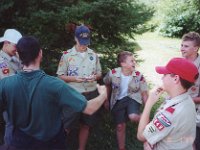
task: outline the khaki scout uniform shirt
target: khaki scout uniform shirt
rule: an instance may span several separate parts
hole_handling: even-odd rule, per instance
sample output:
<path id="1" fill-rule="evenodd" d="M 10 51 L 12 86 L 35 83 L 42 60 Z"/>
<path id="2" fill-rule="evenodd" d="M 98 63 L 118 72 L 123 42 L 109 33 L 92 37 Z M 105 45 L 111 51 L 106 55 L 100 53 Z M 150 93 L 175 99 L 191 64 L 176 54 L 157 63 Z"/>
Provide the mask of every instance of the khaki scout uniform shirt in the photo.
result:
<path id="1" fill-rule="evenodd" d="M 94 74 L 101 74 L 101 68 L 98 56 L 97 55 L 94 51 L 88 48 L 87 47 L 87 51 L 85 53 L 84 57 L 81 56 L 79 52 L 76 51 L 75 47 L 72 48 L 63 53 L 62 57 L 61 58 L 57 72 L 57 75 L 61 75 L 74 76 L 85 77 Z M 69 85 L 74 88 L 81 93 L 86 92 L 88 92 L 96 90 L 96 86 L 97 82 L 95 81 L 91 82 L 83 82 L 79 83 L 73 82 L 68 82 Z"/>
<path id="2" fill-rule="evenodd" d="M 143 134 L 147 140 L 152 146 L 153 144 L 153 150 L 193 150 L 192 145 L 194 141 L 196 133 L 196 124 L 195 120 L 196 114 L 195 109 L 195 105 L 188 93 L 184 93 L 184 94 L 178 96 L 171 99 L 172 100 L 167 100 L 161 105 L 152 121 L 147 125 L 143 133 Z"/>
<path id="3" fill-rule="evenodd" d="M 11 58 L 8 54 L 1 50 L 0 53 L 0 79 L 2 79 L 9 76 L 13 75 L 18 71 L 22 69 L 22 66 L 18 58 L 14 56 L 12 57 Z"/>
<path id="4" fill-rule="evenodd" d="M 133 99 L 137 101 L 138 103 L 142 104 L 142 98 L 141 93 L 148 90 L 147 84 L 143 76 L 139 71 L 133 71 L 131 79 L 128 85 L 128 96 Z M 117 98 L 119 94 L 120 90 L 120 86 L 121 78 L 120 79 L 121 73 L 121 67 L 113 69 L 112 70 L 108 72 L 106 76 L 105 76 L 103 80 L 106 85 L 110 85 L 111 83 L 112 90 L 110 102 L 110 109 L 112 109 L 114 105 L 117 101 Z"/>
<path id="5" fill-rule="evenodd" d="M 195 83 L 188 91 L 191 96 L 192 97 L 196 97 L 200 96 L 199 93 L 200 95 L 199 90 L 200 92 L 200 76 L 199 76 Z M 200 128 L 200 104 L 196 104 L 197 114 L 197 118 L 196 123 L 197 121 L 197 126 L 199 126 Z M 200 57 L 198 54 L 198 56 L 194 62 L 193 62 L 197 68 L 200 75 Z"/>

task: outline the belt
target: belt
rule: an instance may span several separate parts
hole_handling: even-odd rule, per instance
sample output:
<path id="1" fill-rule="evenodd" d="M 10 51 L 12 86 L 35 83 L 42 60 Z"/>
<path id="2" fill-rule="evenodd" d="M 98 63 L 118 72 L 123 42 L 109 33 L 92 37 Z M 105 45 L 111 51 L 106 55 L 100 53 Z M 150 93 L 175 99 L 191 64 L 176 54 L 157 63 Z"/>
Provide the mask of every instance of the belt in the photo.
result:
<path id="1" fill-rule="evenodd" d="M 98 90 L 93 90 L 95 91 L 90 91 L 82 92 L 81 94 L 85 95 L 89 95 L 88 94 L 96 92 Z"/>
<path id="2" fill-rule="evenodd" d="M 83 95 L 87 95 L 91 93 L 92 92 L 82 92 Z"/>

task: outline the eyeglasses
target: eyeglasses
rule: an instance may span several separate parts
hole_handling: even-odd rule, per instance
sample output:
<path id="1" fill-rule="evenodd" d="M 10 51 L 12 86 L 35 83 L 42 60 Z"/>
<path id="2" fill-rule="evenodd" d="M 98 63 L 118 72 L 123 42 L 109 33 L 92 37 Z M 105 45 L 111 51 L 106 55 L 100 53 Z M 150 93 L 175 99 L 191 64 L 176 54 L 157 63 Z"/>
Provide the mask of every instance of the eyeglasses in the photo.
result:
<path id="1" fill-rule="evenodd" d="M 175 75 L 177 74 L 169 73 L 170 76 L 173 77 L 177 76 Z M 164 76 L 169 75 L 167 74 L 163 74 Z"/>

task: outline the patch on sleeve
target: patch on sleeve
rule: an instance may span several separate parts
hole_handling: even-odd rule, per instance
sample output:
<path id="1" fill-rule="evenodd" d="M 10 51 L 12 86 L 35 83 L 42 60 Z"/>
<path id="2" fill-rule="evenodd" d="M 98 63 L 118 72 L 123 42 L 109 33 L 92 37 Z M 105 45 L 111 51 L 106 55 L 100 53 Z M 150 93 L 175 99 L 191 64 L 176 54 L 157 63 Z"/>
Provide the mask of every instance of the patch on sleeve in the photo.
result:
<path id="1" fill-rule="evenodd" d="M 153 123 L 158 130 L 161 131 L 163 128 L 164 130 L 164 127 L 158 119 L 157 118 L 153 120 Z"/>
<path id="2" fill-rule="evenodd" d="M 157 118 L 160 123 L 165 127 L 167 127 L 171 126 L 171 121 L 163 114 L 161 113 L 157 115 Z"/>
<path id="3" fill-rule="evenodd" d="M 148 132 L 152 133 L 156 131 L 156 128 L 154 124 L 151 124 L 148 128 Z"/>
<path id="4" fill-rule="evenodd" d="M 169 107 L 165 109 L 166 111 L 172 114 L 174 113 L 175 109 L 173 107 Z"/>

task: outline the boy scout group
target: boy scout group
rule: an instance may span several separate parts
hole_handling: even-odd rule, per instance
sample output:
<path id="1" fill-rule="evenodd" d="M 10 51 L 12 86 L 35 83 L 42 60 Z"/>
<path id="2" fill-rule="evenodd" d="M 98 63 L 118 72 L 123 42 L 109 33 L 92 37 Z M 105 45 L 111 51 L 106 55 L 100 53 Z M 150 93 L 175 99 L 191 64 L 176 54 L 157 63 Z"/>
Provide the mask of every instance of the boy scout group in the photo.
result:
<path id="1" fill-rule="evenodd" d="M 82 25 L 76 27 L 75 34 L 75 38 L 76 44 L 70 49 L 62 53 L 57 72 L 58 78 L 46 74 L 40 67 L 42 57 L 42 50 L 38 40 L 32 36 L 22 36 L 16 29 L 7 29 L 4 34 L 0 39 L 3 45 L 0 55 L 0 110 L 3 115 L 5 122 L 5 127 L 4 144 L 0 146 L 0 150 L 62 150 L 67 149 L 65 137 L 70 131 L 75 121 L 78 120 L 80 124 L 79 137 L 79 145 L 78 150 L 85 150 L 90 130 L 95 124 L 99 116 L 100 107 L 104 104 L 105 108 L 110 109 L 116 128 L 116 134 L 119 150 L 125 150 L 126 128 L 126 122 L 129 121 L 139 123 L 138 127 L 137 138 L 144 143 L 144 150 L 200 150 L 200 79 L 199 75 L 200 67 L 200 57 L 198 53 L 200 45 L 200 35 L 195 32 L 189 32 L 183 36 L 180 50 L 183 57 L 172 58 L 165 66 L 158 66 L 154 68 L 158 74 L 162 74 L 162 86 L 156 87 L 148 94 L 148 88 L 144 77 L 140 72 L 135 69 L 136 62 L 132 53 L 127 51 L 122 51 L 118 54 L 117 61 L 119 67 L 111 69 L 103 78 L 104 85 L 100 85 L 96 82 L 102 78 L 102 72 L 99 57 L 93 50 L 89 48 L 91 33 L 87 26 Z M 150 114 L 153 106 L 164 92 L 168 95 L 156 112 L 152 120 Z M 142 112 L 141 110 L 142 104 L 144 107 Z"/>

